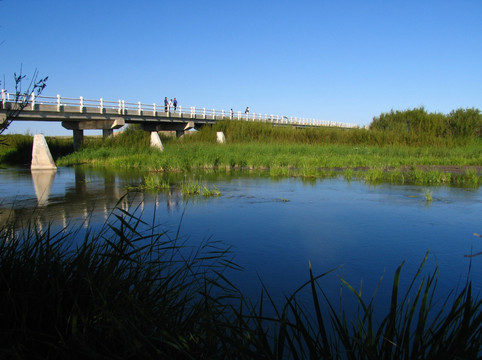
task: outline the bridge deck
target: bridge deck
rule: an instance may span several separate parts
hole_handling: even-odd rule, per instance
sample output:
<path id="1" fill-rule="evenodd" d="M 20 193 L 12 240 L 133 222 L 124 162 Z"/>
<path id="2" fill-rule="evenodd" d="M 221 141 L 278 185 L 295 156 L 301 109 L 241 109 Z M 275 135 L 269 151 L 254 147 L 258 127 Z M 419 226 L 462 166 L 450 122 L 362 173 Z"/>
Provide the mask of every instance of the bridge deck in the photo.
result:
<path id="1" fill-rule="evenodd" d="M 129 103 L 122 100 L 117 101 L 95 100 L 81 98 L 67 98 L 43 96 L 19 96 L 2 91 L 2 101 L 0 105 L 0 114 L 4 114 L 22 104 L 26 105 L 15 120 L 24 121 L 52 121 L 73 122 L 96 121 L 111 121 L 116 120 L 120 123 L 120 118 L 125 123 L 149 123 L 153 125 L 157 123 L 182 123 L 193 122 L 197 125 L 211 124 L 218 120 L 229 119 L 244 121 L 255 121 L 272 123 L 273 125 L 310 126 L 323 126 L 347 128 L 353 128 L 357 125 L 329 121 L 255 113 L 246 113 L 202 108 L 178 106 L 176 110 L 154 104 L 150 105 L 139 102 L 135 103 Z"/>

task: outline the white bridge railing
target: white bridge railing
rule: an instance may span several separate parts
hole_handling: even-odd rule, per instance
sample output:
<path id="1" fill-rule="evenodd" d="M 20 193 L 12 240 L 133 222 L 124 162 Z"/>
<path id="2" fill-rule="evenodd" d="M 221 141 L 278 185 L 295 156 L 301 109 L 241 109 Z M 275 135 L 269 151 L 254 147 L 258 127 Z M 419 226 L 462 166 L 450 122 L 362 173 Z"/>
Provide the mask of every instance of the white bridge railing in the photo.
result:
<path id="1" fill-rule="evenodd" d="M 79 107 L 79 112 L 83 112 L 87 109 L 98 109 L 99 113 L 104 113 L 107 109 L 114 110 L 119 114 L 126 114 L 135 111 L 139 115 L 146 115 L 157 116 L 161 114 L 174 117 L 211 119 L 215 120 L 228 119 L 248 121 L 269 122 L 275 124 L 300 125 L 303 126 L 321 126 L 347 128 L 358 128 L 356 124 L 327 121 L 308 118 L 256 113 L 247 113 L 239 111 L 230 111 L 191 107 L 177 106 L 176 110 L 172 105 L 166 107 L 162 104 L 144 104 L 140 102 L 127 102 L 123 100 L 113 101 L 101 98 L 97 100 L 93 99 L 87 99 L 82 97 L 76 98 L 61 97 L 60 95 L 55 96 L 35 96 L 34 92 L 31 95 L 25 94 L 18 95 L 14 93 L 10 93 L 2 89 L 1 93 L 3 108 L 5 108 L 5 104 L 16 101 L 24 103 L 28 102 L 27 110 L 35 110 L 35 105 L 56 105 L 59 113 L 64 106 Z"/>

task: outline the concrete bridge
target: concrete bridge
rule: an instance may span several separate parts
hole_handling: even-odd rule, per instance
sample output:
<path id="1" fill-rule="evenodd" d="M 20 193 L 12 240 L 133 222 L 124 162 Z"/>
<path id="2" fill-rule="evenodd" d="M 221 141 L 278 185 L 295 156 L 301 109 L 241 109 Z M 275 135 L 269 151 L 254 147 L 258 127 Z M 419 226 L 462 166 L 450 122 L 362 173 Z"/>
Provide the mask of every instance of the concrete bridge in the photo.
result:
<path id="1" fill-rule="evenodd" d="M 202 108 L 177 106 L 177 108 L 162 105 L 125 102 L 124 100 L 112 101 L 102 99 L 96 100 L 81 98 L 75 98 L 44 96 L 27 95 L 19 96 L 2 90 L 2 100 L 0 106 L 0 124 L 7 120 L 8 113 L 23 108 L 16 117 L 14 121 L 37 121 L 60 122 L 63 127 L 73 131 L 74 149 L 78 149 L 83 144 L 83 130 L 101 129 L 104 137 L 112 135 L 114 129 L 118 129 L 127 124 L 139 124 L 143 129 L 152 133 L 162 131 L 175 131 L 177 136 L 181 136 L 186 130 L 197 129 L 207 124 L 212 124 L 219 120 L 230 119 L 241 121 L 251 121 L 266 122 L 275 125 L 280 125 L 302 127 L 313 127 L 324 126 L 346 128 L 354 128 L 358 125 L 311 119 L 254 113 L 246 113 Z"/>

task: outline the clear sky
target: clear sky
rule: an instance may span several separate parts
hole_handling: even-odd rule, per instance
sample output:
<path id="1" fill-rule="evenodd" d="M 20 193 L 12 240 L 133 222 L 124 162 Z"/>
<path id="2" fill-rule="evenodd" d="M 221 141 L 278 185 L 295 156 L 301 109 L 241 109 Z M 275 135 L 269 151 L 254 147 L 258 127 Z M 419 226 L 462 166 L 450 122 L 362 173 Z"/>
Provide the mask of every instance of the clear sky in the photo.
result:
<path id="1" fill-rule="evenodd" d="M 240 111 L 249 105 L 251 112 L 303 117 L 367 125 L 380 113 L 423 106 L 429 111 L 447 113 L 456 108 L 482 108 L 482 0 L 345 0 L 333 1 L 237 0 L 175 0 L 94 0 L 72 1 L 48 0 L 0 0 L 0 65 L 1 87 L 13 91 L 13 74 L 23 68 L 23 73 L 29 75 L 37 69 L 40 77 L 49 76 L 44 95 L 112 100 L 160 104 L 165 96 L 178 99 L 180 105 Z M 17 123 L 12 125 L 8 132 L 54 135 L 71 134 L 58 123 Z"/>

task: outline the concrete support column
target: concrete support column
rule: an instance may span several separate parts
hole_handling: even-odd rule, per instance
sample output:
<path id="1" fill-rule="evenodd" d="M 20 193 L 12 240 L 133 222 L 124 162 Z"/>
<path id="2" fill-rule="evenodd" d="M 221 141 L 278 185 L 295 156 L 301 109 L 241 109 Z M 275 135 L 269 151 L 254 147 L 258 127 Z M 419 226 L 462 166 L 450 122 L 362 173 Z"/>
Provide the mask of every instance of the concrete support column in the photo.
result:
<path id="1" fill-rule="evenodd" d="M 31 170 L 56 170 L 57 168 L 51 154 L 45 139 L 44 135 L 40 134 L 36 134 L 33 139 L 32 156 L 31 166 Z"/>
<path id="2" fill-rule="evenodd" d="M 113 129 L 103 129 L 102 132 L 103 134 L 103 138 L 105 138 L 113 136 Z"/>
<path id="3" fill-rule="evenodd" d="M 76 151 L 80 149 L 80 148 L 83 144 L 83 136 L 84 138 L 83 130 L 75 129 L 71 131 L 73 131 L 73 145 L 74 151 Z"/>
<path id="4" fill-rule="evenodd" d="M 217 142 L 222 144 L 225 143 L 226 139 L 225 141 L 225 136 L 223 132 L 217 132 Z"/>
<path id="5" fill-rule="evenodd" d="M 164 149 L 162 143 L 158 134 L 156 131 L 152 131 L 154 132 L 151 132 L 150 142 L 150 146 L 158 149 L 162 152 Z"/>

